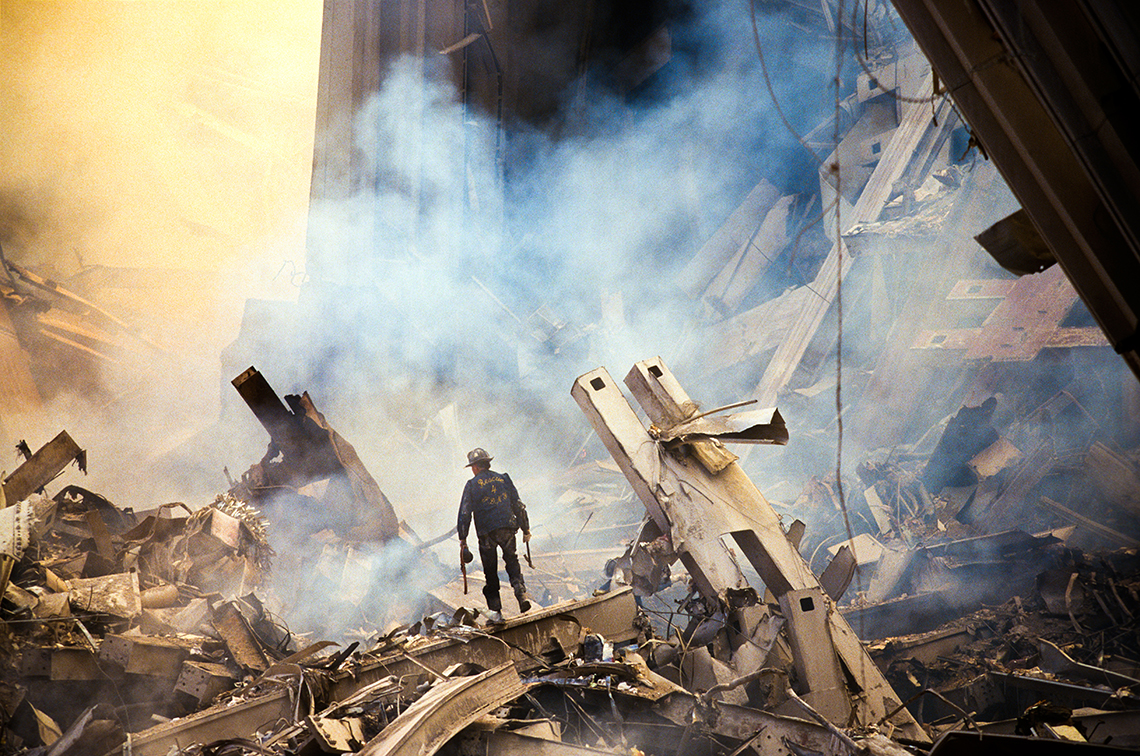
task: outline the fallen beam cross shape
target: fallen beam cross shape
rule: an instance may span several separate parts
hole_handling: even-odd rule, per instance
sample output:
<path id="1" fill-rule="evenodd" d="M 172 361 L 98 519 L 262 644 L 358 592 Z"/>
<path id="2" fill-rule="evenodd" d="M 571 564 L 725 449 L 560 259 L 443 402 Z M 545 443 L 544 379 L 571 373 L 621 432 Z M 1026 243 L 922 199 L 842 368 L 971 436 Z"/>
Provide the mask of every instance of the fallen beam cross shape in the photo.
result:
<path id="1" fill-rule="evenodd" d="M 611 376 L 603 367 L 579 377 L 570 391 L 657 525 L 672 536 L 674 549 L 704 595 L 725 601 L 729 590 L 748 587 L 721 536 L 730 535 L 789 616 L 798 672 L 817 681 L 829 679 L 842 690 L 818 690 L 819 694 L 836 692 L 851 701 L 836 702 L 834 695 L 820 700 L 838 725 L 846 725 L 846 712 L 853 706 L 857 724 L 872 725 L 898 707 L 898 697 L 865 650 L 858 636 L 826 597 L 816 577 L 781 529 L 777 514 L 735 461 L 710 469 L 707 450 L 686 450 L 702 444 L 717 444 L 711 439 L 697 440 L 677 448 L 662 443 L 642 423 Z M 624 380 L 654 426 L 668 429 L 699 413 L 695 405 L 659 358 L 637 363 Z M 889 720 L 909 738 L 926 743 L 930 739 L 904 707 Z M 848 692 L 842 676 L 820 664 L 817 655 L 838 659 L 858 688 Z"/>

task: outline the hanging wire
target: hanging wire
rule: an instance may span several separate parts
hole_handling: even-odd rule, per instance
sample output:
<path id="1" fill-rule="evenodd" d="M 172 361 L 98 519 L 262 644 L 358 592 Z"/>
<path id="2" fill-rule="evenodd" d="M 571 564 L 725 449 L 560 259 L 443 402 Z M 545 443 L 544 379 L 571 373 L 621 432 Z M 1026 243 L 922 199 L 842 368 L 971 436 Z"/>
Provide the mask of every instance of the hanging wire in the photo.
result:
<path id="1" fill-rule="evenodd" d="M 818 168 L 822 167 L 823 161 L 808 144 L 788 120 L 774 90 L 767 68 L 762 45 L 759 34 L 755 0 L 748 0 L 754 42 L 768 94 L 778 115 L 786 130 L 795 138 L 798 143 L 809 156 L 813 164 Z M 821 210 L 819 214 L 809 222 L 803 224 L 796 237 L 788 267 L 789 272 L 799 248 L 800 240 L 803 234 L 825 218 L 831 205 Z M 818 296 L 822 296 L 809 285 L 805 283 Z"/>
<path id="2" fill-rule="evenodd" d="M 836 437 L 836 493 L 843 519 L 846 535 L 854 551 L 854 537 L 842 479 L 844 433 L 843 416 L 842 378 L 843 355 L 843 287 L 844 245 L 842 235 L 841 201 L 835 203 L 835 223 L 837 264 L 836 269 L 836 325 L 837 329 L 835 406 L 837 430 Z M 839 114 L 841 103 L 839 90 L 845 45 L 841 19 L 844 14 L 844 0 L 838 0 L 837 11 L 837 30 L 835 48 L 835 95 L 834 134 L 835 144 L 839 145 Z M 830 167 L 834 174 L 837 199 L 842 196 L 842 178 L 837 147 L 835 161 Z M 856 565 L 855 576 L 857 593 L 862 591 L 860 571 Z M 867 654 L 861 654 L 860 667 L 865 664 Z M 866 674 L 862 668 L 859 675 Z M 856 52 L 853 43 L 851 51 Z"/>
<path id="3" fill-rule="evenodd" d="M 767 68 L 759 35 L 755 4 L 755 0 L 748 0 L 754 40 L 766 87 L 778 115 L 784 126 L 811 158 L 813 163 L 818 166 L 822 164 L 820 157 L 811 149 L 803 138 L 789 122 L 775 94 Z"/>
<path id="4" fill-rule="evenodd" d="M 867 8 L 868 0 L 864 0 L 863 27 L 863 56 L 859 55 L 856 46 L 851 46 L 854 57 L 864 72 L 873 80 L 877 81 L 877 77 L 870 69 L 867 63 L 869 56 L 867 48 L 868 44 L 868 28 Z M 892 99 L 906 103 L 921 104 L 933 103 L 946 96 L 945 92 L 939 93 L 939 87 L 935 85 L 930 96 L 917 98 L 903 95 L 895 90 L 883 90 Z M 853 34 L 855 29 L 858 9 L 858 3 L 852 3 L 851 27 Z"/>
<path id="5" fill-rule="evenodd" d="M 843 327 L 843 284 L 844 248 L 842 236 L 842 203 L 837 201 L 834 207 L 837 263 L 836 270 L 836 293 L 835 298 L 837 334 L 835 403 L 837 423 L 836 464 L 836 490 L 848 538 L 853 538 L 842 479 L 842 458 L 844 434 L 843 419 L 842 379 Z M 844 40 L 841 22 L 837 26 L 835 41 L 834 141 L 838 146 L 841 103 L 839 90 L 843 63 Z M 838 151 L 835 160 L 829 168 L 834 175 L 837 198 L 842 196 L 842 178 Z M 837 8 L 837 19 L 843 19 L 844 0 L 839 0 Z"/>

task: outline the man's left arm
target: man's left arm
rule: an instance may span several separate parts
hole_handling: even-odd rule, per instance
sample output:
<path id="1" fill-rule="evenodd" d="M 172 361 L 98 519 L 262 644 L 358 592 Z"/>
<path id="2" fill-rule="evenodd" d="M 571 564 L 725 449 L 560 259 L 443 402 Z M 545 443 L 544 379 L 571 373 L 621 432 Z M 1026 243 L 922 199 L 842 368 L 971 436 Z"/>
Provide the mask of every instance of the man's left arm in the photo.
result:
<path id="1" fill-rule="evenodd" d="M 516 523 L 523 534 L 523 542 L 528 543 L 531 537 L 529 519 L 526 507 L 519 496 L 516 488 L 508 475 L 504 475 L 504 480 L 507 485 L 511 508 L 515 518 Z"/>
<path id="2" fill-rule="evenodd" d="M 457 522 L 457 533 L 461 542 L 465 542 L 468 533 L 472 518 L 473 511 L 472 510 L 473 498 L 471 482 L 468 481 L 464 488 L 461 498 Z"/>

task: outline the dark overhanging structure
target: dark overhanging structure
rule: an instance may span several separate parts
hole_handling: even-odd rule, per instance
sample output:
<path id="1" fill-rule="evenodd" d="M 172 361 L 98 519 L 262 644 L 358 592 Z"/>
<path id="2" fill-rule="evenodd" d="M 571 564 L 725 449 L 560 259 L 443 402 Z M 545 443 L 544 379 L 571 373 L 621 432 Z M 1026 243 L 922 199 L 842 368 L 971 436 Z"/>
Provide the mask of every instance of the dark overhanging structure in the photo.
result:
<path id="1" fill-rule="evenodd" d="M 1067 3 L 1018 0 L 894 0 L 894 5 L 942 81 L 942 85 L 1019 200 L 1033 227 L 1065 272 L 1113 346 L 1134 372 L 1140 376 L 1140 292 L 1134 284 L 1140 279 L 1140 168 L 1134 130 L 1140 110 L 1140 5 L 1116 0 L 1082 0 Z M 1039 245 L 1032 241 L 1020 245 L 1031 249 Z"/>

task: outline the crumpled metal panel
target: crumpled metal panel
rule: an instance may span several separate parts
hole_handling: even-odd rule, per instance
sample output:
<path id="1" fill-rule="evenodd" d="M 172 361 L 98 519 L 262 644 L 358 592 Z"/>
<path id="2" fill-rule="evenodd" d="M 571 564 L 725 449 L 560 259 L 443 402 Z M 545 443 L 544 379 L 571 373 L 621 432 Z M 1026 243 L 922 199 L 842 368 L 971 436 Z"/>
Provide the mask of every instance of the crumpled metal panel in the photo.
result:
<path id="1" fill-rule="evenodd" d="M 489 712 L 524 694 L 529 686 L 523 683 L 512 663 L 505 663 L 493 669 L 475 676 L 452 679 L 438 684 L 425 694 L 358 752 L 358 756 L 430 756 L 465 727 Z"/>

